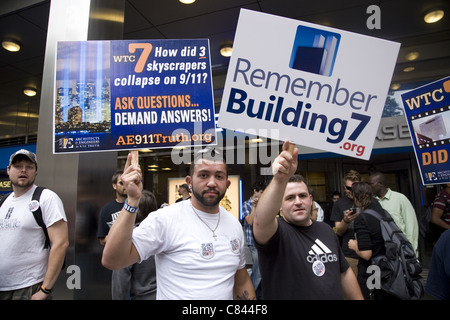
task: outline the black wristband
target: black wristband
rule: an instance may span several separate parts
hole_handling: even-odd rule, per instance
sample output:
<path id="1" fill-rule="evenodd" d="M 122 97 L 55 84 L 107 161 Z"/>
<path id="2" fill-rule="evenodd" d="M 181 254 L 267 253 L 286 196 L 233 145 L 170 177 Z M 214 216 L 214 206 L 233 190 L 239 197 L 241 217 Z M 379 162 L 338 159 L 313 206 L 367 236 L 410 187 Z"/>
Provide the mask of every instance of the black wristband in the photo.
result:
<path id="1" fill-rule="evenodd" d="M 51 295 L 52 289 L 48 289 L 46 288 L 42 285 L 41 284 L 40 291 L 41 291 L 46 294 L 49 295 L 50 293 Z"/>

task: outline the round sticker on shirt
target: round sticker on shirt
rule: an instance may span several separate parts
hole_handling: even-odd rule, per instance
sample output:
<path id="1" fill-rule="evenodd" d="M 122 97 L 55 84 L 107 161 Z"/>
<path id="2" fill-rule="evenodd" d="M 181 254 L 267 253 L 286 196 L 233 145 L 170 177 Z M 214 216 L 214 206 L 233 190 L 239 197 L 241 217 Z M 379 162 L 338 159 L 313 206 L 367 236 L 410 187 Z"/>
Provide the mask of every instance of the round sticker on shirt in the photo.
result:
<path id="1" fill-rule="evenodd" d="M 323 276 L 323 275 L 325 272 L 325 266 L 323 262 L 316 260 L 312 265 L 312 269 L 314 274 L 319 277 Z"/>
<path id="2" fill-rule="evenodd" d="M 240 252 L 239 240 L 238 239 L 234 239 L 230 241 L 231 249 L 231 251 L 235 254 L 239 254 Z"/>
<path id="3" fill-rule="evenodd" d="M 213 244 L 214 243 L 202 243 L 201 246 L 201 254 L 202 258 L 209 260 L 210 259 L 215 255 L 215 250 Z"/>
<path id="4" fill-rule="evenodd" d="M 33 200 L 29 203 L 28 207 L 29 205 L 29 210 L 32 212 L 36 211 L 39 207 L 40 205 L 38 201 L 37 200 Z"/>

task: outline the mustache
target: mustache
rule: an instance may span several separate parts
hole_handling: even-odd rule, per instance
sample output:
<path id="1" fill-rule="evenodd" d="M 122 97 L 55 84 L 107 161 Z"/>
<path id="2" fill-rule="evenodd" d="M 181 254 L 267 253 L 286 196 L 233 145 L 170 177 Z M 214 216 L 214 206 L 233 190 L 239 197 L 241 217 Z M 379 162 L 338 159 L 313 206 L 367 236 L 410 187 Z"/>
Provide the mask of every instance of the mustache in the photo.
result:
<path id="1" fill-rule="evenodd" d="M 214 188 L 210 188 L 208 189 L 203 191 L 202 194 L 209 193 L 207 192 L 212 192 L 218 194 L 219 194 L 219 191 Z"/>

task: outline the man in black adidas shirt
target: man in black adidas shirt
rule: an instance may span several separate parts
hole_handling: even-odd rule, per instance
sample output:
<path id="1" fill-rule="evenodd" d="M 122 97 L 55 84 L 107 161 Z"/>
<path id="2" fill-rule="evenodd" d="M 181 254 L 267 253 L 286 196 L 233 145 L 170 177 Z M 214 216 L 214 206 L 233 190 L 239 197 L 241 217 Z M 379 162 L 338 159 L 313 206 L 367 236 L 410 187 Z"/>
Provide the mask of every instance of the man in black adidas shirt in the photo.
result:
<path id="1" fill-rule="evenodd" d="M 302 176 L 294 174 L 297 168 L 297 160 L 298 150 L 288 151 L 290 144 L 287 140 L 283 146 L 283 150 L 273 163 L 272 170 L 274 174 L 273 179 L 260 198 L 255 215 L 253 229 L 255 244 L 258 250 L 260 268 L 263 284 L 263 299 L 363 299 L 362 295 L 355 276 L 343 254 L 336 236 L 331 228 L 326 224 L 311 220 L 311 208 L 313 199 Z M 280 214 L 280 218 L 275 217 Z"/>

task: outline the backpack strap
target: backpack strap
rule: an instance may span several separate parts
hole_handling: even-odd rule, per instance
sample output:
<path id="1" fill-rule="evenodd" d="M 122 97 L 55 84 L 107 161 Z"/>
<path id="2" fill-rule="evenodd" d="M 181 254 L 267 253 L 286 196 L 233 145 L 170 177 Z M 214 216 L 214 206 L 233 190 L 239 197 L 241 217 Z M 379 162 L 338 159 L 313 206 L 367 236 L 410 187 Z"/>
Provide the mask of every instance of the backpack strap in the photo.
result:
<path id="1" fill-rule="evenodd" d="M 33 215 L 37 223 L 43 230 L 45 237 L 44 249 L 46 249 L 50 248 L 50 241 L 48 233 L 47 228 L 43 220 L 42 211 L 39 203 L 39 207 L 34 211 L 33 210 Z M 35 190 L 32 197 L 32 200 L 35 200 L 39 202 L 39 201 L 42 191 L 46 188 L 38 186 Z"/>
<path id="2" fill-rule="evenodd" d="M 380 221 L 383 220 L 383 217 L 376 211 L 372 209 L 368 209 L 364 210 L 364 212 L 374 217 L 378 220 Z"/>
<path id="3" fill-rule="evenodd" d="M 384 216 L 382 215 L 378 212 L 372 209 L 367 209 L 363 212 L 365 212 L 376 218 L 377 220 L 381 221 L 383 220 L 388 222 L 390 221 L 394 221 L 392 217 L 387 210 L 383 209 Z"/>
<path id="4" fill-rule="evenodd" d="M 43 230 L 45 237 L 44 249 L 46 249 L 50 248 L 50 241 L 48 233 L 47 228 L 43 220 L 42 213 L 41 209 L 39 204 L 39 206 L 34 212 L 33 210 L 33 215 L 37 223 Z M 38 203 L 40 198 L 42 191 L 46 188 L 38 186 L 35 190 L 32 197 L 32 200 L 36 200 Z M 11 192 L 7 194 L 0 200 L 0 207 L 4 202 L 8 196 L 9 196 L 13 193 Z"/>

